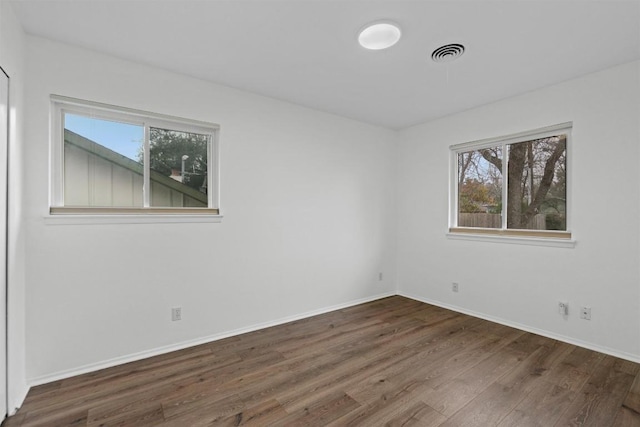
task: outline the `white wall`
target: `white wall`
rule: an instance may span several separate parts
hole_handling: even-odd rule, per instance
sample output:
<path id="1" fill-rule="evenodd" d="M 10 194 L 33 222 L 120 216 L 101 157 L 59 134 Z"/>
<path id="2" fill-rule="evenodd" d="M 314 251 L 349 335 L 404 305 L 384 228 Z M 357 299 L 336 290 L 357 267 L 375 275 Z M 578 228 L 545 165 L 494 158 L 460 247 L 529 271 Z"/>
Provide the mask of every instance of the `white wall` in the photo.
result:
<path id="1" fill-rule="evenodd" d="M 633 63 L 407 129 L 400 134 L 270 99 L 34 37 L 27 37 L 27 76 L 24 163 L 24 217 L 27 222 L 26 260 L 26 378 L 34 384 L 186 343 L 394 292 L 396 276 L 403 294 L 640 361 L 640 181 L 637 174 L 640 134 L 640 63 Z M 43 222 L 48 208 L 49 95 L 53 93 L 221 124 L 222 208 L 225 218 L 221 224 L 52 225 Z M 572 249 L 447 240 L 449 145 L 567 122 L 574 122 L 572 148 L 573 233 L 578 245 Z M 557 314 L 557 300 L 569 301 L 572 313 L 567 320 Z M 579 320 L 577 306 L 591 305 L 593 321 Z M 183 321 L 169 322 L 172 306 L 183 306 Z M 460 293 L 452 294 L 449 283 L 460 282 Z M 18 260 L 23 252 L 15 235 Z M 384 281 L 376 280 L 382 270 Z"/>
<path id="2" fill-rule="evenodd" d="M 9 146 L 8 261 L 7 265 L 8 271 L 7 291 L 8 307 L 7 332 L 8 336 L 7 373 L 8 384 L 7 397 L 9 414 L 13 413 L 20 405 L 28 390 L 25 374 L 25 237 L 22 210 L 24 185 L 23 176 L 23 130 L 24 122 L 23 93 L 25 77 L 24 72 L 24 33 L 9 3 L 0 1 L 0 64 L 10 77 L 10 125 Z"/>
<path id="3" fill-rule="evenodd" d="M 640 361 L 640 220 L 640 180 L 638 176 L 640 137 L 640 63 L 635 62 L 447 117 L 402 131 L 399 149 L 398 277 L 400 293 L 584 345 Z M 569 121 L 573 122 L 573 144 L 569 149 L 573 197 L 572 230 L 577 245 L 572 249 L 452 240 L 447 239 L 448 213 L 449 145 L 529 130 Z M 570 303 L 570 317 L 565 320 L 556 312 L 559 299 Z M 592 321 L 579 320 L 578 307 L 582 305 L 592 306 Z M 451 282 L 460 282 L 460 293 L 451 292 Z"/>
<path id="4" fill-rule="evenodd" d="M 306 313 L 395 292 L 395 137 L 394 132 L 285 103 L 38 38 L 27 37 L 28 68 L 26 154 L 27 271 L 27 378 L 34 384 L 120 360 L 129 356 Z M 50 225 L 43 222 L 48 209 L 49 94 L 56 94 L 217 123 L 221 125 L 221 204 L 224 220 L 219 224 Z M 170 323 L 170 307 L 182 306 L 183 321 Z M 382 270 L 385 280 L 377 281 Z"/>

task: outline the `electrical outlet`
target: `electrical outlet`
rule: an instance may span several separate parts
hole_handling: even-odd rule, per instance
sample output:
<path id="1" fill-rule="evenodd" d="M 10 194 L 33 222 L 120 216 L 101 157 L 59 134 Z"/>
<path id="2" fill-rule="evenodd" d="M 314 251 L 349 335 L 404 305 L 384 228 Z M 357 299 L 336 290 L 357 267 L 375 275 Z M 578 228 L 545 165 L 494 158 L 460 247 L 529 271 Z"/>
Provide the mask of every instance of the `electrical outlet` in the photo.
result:
<path id="1" fill-rule="evenodd" d="M 378 280 L 381 281 L 383 280 L 383 274 L 381 271 L 378 276 Z"/>
<path id="2" fill-rule="evenodd" d="M 454 292 L 458 292 L 459 290 L 459 284 L 455 282 L 453 282 L 452 285 L 452 291 Z"/>
<path id="3" fill-rule="evenodd" d="M 559 303 L 558 301 L 558 313 L 564 316 L 567 316 L 569 313 L 568 303 L 560 301 Z"/>
<path id="4" fill-rule="evenodd" d="M 581 307 L 580 314 L 580 318 L 583 319 L 587 320 L 591 320 L 591 307 L 589 307 L 583 306 L 585 307 Z"/>
<path id="5" fill-rule="evenodd" d="M 181 307 L 176 307 L 171 309 L 172 321 L 180 321 L 182 316 L 181 315 Z"/>

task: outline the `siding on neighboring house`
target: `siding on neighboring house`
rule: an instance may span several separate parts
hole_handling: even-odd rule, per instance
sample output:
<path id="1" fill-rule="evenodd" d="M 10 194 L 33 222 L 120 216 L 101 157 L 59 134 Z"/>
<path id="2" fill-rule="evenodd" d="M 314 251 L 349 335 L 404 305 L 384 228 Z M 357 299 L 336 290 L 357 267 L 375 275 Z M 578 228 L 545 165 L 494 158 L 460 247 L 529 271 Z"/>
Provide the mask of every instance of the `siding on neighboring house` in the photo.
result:
<path id="1" fill-rule="evenodd" d="M 86 138 L 65 129 L 65 178 L 64 182 L 65 206 L 85 207 L 89 206 L 110 207 L 143 207 L 143 168 L 141 164 Z M 159 173 L 152 170 L 150 178 L 151 182 L 151 207 L 207 207 L 207 195 Z"/>

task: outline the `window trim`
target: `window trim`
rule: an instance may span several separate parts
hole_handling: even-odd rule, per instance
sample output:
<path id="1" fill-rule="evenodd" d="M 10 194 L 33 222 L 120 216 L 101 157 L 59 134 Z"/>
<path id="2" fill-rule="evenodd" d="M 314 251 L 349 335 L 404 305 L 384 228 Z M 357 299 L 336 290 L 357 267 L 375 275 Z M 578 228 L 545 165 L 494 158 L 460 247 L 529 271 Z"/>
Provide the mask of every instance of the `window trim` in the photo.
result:
<path id="1" fill-rule="evenodd" d="M 502 219 L 503 219 L 501 228 L 460 227 L 457 225 L 458 215 L 458 154 L 483 148 L 499 146 L 503 147 L 503 156 L 507 156 L 506 146 L 512 144 L 534 140 L 557 135 L 561 133 L 566 135 L 566 165 L 567 171 L 572 171 L 571 158 L 572 133 L 573 125 L 572 121 L 522 132 L 463 143 L 450 146 L 449 211 L 448 237 L 462 239 L 491 241 L 508 240 L 516 240 L 520 241 L 530 239 L 534 241 L 549 241 L 570 242 L 569 246 L 573 247 L 575 243 L 572 239 L 571 222 L 572 211 L 571 196 L 571 174 L 567 172 L 566 181 L 566 230 L 542 230 L 506 229 L 506 209 L 507 203 L 503 203 Z M 503 177 L 503 200 L 506 200 L 506 181 L 509 177 Z M 503 157 L 504 164 L 508 165 L 508 157 Z"/>
<path id="2" fill-rule="evenodd" d="M 71 215 L 78 219 L 91 216 L 114 217 L 123 216 L 127 218 L 136 217 L 138 223 L 143 217 L 155 218 L 154 223 L 160 216 L 193 217 L 201 218 L 205 215 L 221 218 L 219 205 L 220 179 L 219 125 L 207 122 L 177 117 L 57 95 L 51 95 L 50 142 L 50 164 L 49 217 Z M 144 127 L 145 164 L 149 164 L 149 129 L 153 127 L 210 135 L 207 146 L 208 164 L 207 172 L 208 204 L 207 208 L 155 207 L 149 206 L 149 191 L 143 192 L 144 207 L 68 207 L 64 205 L 64 113 L 76 114 L 99 119 L 116 121 Z M 144 181 L 144 188 L 150 188 L 149 175 L 145 173 L 143 177 Z"/>

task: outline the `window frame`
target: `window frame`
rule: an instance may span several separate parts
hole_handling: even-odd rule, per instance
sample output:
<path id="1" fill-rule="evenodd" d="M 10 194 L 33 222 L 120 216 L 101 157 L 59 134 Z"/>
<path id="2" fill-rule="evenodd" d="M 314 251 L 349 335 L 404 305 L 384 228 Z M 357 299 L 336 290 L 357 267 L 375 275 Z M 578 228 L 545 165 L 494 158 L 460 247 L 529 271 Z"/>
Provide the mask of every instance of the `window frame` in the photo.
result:
<path id="1" fill-rule="evenodd" d="M 564 241 L 574 245 L 571 227 L 572 208 L 571 199 L 571 151 L 573 122 L 568 122 L 513 134 L 468 142 L 450 146 L 449 213 L 448 235 L 450 238 L 492 241 L 513 240 L 513 242 L 520 243 L 558 243 L 561 247 Z M 509 154 L 508 145 L 555 136 L 561 134 L 566 134 L 566 144 L 565 153 L 567 174 L 566 175 L 566 230 L 546 230 L 512 229 L 507 228 L 507 220 L 508 158 Z M 497 146 L 501 146 L 503 154 L 502 189 L 502 222 L 500 228 L 466 227 L 458 226 L 459 193 L 458 184 L 458 155 L 465 152 Z"/>
<path id="2" fill-rule="evenodd" d="M 51 95 L 51 116 L 49 216 L 64 216 L 95 217 L 102 223 L 106 217 L 132 216 L 141 217 L 172 217 L 172 219 L 164 222 L 174 222 L 178 216 L 193 217 L 220 217 L 219 196 L 220 192 L 219 157 L 219 125 L 212 123 L 171 116 L 57 95 Z M 143 207 L 72 207 L 64 205 L 64 128 L 64 116 L 67 113 L 104 120 L 114 121 L 143 127 L 144 140 Z M 183 132 L 197 133 L 208 136 L 207 149 L 207 207 L 150 207 L 150 163 L 149 159 L 150 137 L 150 128 L 159 128 Z"/>

